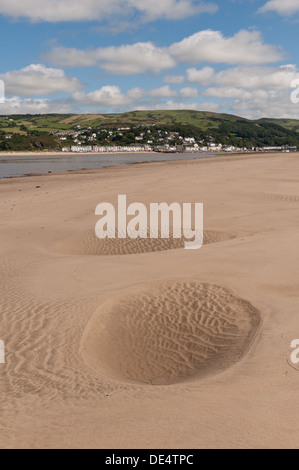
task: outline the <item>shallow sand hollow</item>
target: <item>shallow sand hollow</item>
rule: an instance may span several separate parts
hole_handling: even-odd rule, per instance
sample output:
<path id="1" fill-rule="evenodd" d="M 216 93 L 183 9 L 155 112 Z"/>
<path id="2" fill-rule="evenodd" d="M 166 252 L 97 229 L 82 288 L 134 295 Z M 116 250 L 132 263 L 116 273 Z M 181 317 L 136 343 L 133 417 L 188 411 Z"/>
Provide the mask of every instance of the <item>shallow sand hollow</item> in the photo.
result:
<path id="1" fill-rule="evenodd" d="M 227 368 L 242 358 L 249 348 L 261 323 L 260 313 L 249 303 L 235 297 L 226 290 L 217 286 L 192 282 L 169 282 L 149 286 L 137 295 L 133 294 L 102 306 L 90 321 L 81 344 L 81 350 L 87 365 L 100 373 L 107 369 L 107 373 L 117 378 L 150 384 L 165 385 L 181 381 L 193 376 L 198 378 L 212 375 Z"/>

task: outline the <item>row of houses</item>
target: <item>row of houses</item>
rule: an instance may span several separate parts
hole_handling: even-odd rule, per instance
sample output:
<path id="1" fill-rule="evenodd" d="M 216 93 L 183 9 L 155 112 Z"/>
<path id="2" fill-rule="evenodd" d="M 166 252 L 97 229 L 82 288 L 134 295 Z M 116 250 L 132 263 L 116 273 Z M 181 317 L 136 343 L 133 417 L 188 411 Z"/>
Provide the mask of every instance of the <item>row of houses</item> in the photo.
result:
<path id="1" fill-rule="evenodd" d="M 268 152 L 286 152 L 297 151 L 297 146 L 266 146 L 261 148 L 255 149 L 253 149 L 257 151 Z"/>
<path id="2" fill-rule="evenodd" d="M 268 146 L 257 148 L 241 148 L 233 146 L 223 146 L 220 144 L 211 144 L 207 146 L 200 147 L 198 144 L 190 145 L 185 145 L 169 146 L 168 144 L 154 147 L 144 144 L 132 144 L 127 146 L 104 146 L 74 145 L 69 147 L 65 147 L 61 150 L 64 152 L 83 153 L 102 153 L 145 152 L 166 152 L 171 153 L 178 152 L 225 152 L 229 153 L 236 152 L 246 152 L 250 151 L 263 152 L 284 152 L 297 151 L 297 146 L 284 146 L 272 147 Z"/>
<path id="3" fill-rule="evenodd" d="M 134 152 L 146 152 L 153 151 L 151 147 L 147 145 L 141 145 L 119 146 L 93 146 L 79 145 L 75 145 L 77 146 L 65 147 L 61 150 L 64 152 L 85 153 L 111 153 Z"/>

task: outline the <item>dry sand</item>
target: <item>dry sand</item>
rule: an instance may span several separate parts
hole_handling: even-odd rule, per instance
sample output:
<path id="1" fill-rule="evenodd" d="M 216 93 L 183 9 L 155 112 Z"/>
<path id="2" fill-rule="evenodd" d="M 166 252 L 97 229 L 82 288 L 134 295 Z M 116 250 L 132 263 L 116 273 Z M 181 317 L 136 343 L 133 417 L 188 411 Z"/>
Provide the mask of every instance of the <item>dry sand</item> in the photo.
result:
<path id="1" fill-rule="evenodd" d="M 146 164 L 90 171 L 0 180 L 1 235 L 0 244 L 0 339 L 5 341 L 6 364 L 0 364 L 0 448 L 33 448 L 274 448 L 299 447 L 298 396 L 299 370 L 288 365 L 291 341 L 299 337 L 299 247 L 299 155 L 295 154 L 229 157 L 216 159 Z M 185 250 L 179 240 L 133 240 L 98 241 L 92 233 L 98 218 L 93 214 L 98 203 L 106 201 L 116 204 L 118 194 L 127 194 L 128 202 L 203 202 L 205 215 L 205 245 L 199 250 Z"/>

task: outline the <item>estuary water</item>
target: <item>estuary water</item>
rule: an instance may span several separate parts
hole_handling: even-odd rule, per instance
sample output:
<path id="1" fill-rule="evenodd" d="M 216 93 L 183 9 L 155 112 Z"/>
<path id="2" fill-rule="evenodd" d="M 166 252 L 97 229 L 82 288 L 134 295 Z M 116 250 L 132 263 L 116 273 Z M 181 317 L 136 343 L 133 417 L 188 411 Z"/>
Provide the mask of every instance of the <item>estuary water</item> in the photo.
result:
<path id="1" fill-rule="evenodd" d="M 126 165 L 138 163 L 198 159 L 217 156 L 215 154 L 191 153 L 166 154 L 160 153 L 152 153 L 144 154 L 140 153 L 124 154 L 77 154 L 67 155 L 63 154 L 47 155 L 22 155 L 0 156 L 0 178 L 18 177 L 30 174 L 45 174 L 49 172 L 63 172 L 72 170 L 93 169 L 122 165 Z"/>

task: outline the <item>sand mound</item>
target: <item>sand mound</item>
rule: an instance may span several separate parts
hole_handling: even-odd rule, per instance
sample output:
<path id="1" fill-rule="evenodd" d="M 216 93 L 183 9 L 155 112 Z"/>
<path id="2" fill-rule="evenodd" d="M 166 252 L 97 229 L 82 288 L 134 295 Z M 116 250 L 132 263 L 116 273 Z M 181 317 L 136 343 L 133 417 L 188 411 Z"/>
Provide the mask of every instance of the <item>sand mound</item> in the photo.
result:
<path id="1" fill-rule="evenodd" d="M 130 239 L 132 238 L 121 239 L 117 238 L 113 239 L 105 239 L 101 240 L 97 238 L 93 230 L 79 233 L 65 239 L 54 244 L 52 248 L 55 252 L 68 255 L 123 255 L 163 251 L 184 248 L 185 239 L 175 239 L 171 237 L 168 239 L 157 238 L 159 239 L 151 239 L 148 235 L 148 239 Z M 235 235 L 231 234 L 213 231 L 206 231 L 204 234 L 204 244 L 214 243 L 235 238 Z"/>
<path id="2" fill-rule="evenodd" d="M 234 364 L 245 355 L 253 341 L 261 322 L 260 314 L 250 303 L 235 297 L 225 289 L 217 286 L 192 282 L 169 282 L 154 284 L 137 294 L 133 294 L 103 305 L 90 321 L 81 342 L 81 353 L 87 365 L 100 374 L 105 373 L 119 380 L 129 380 L 152 384 L 172 384 L 189 378 L 193 376 L 202 377 L 220 372 Z"/>

